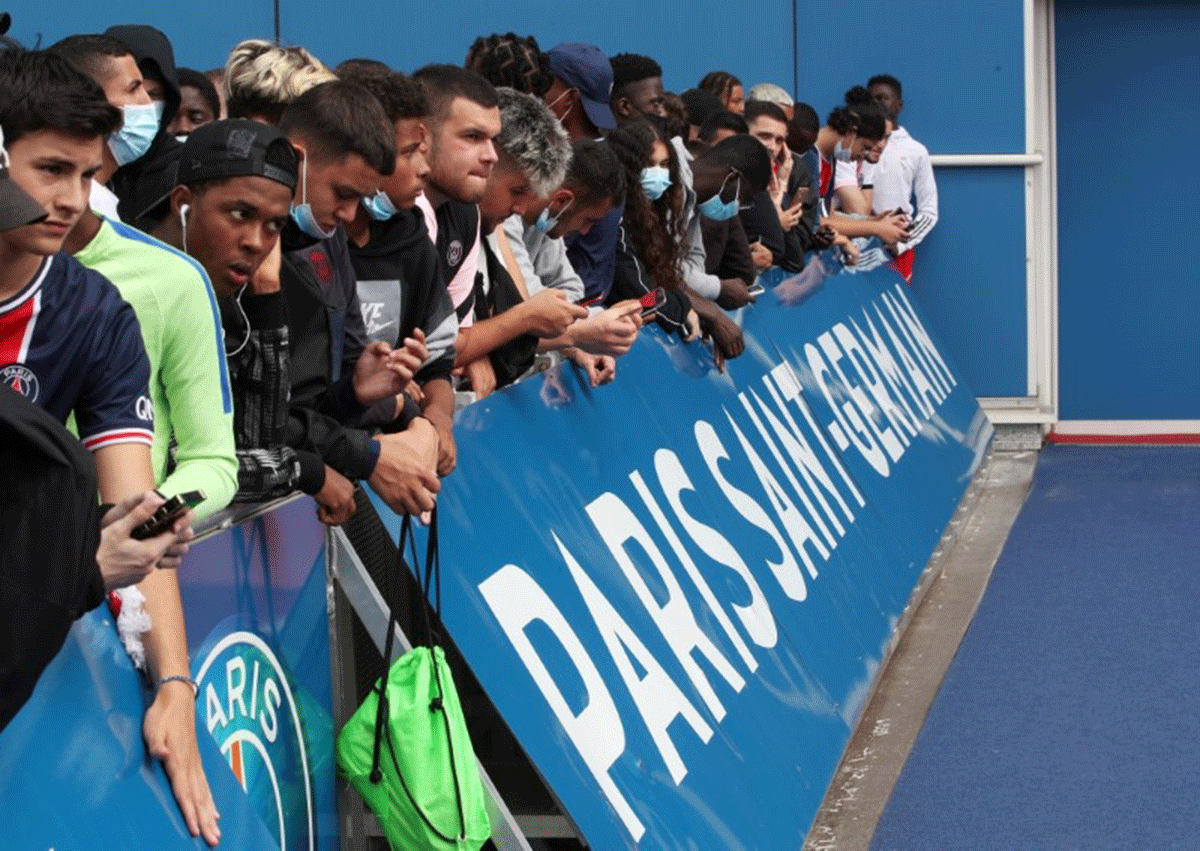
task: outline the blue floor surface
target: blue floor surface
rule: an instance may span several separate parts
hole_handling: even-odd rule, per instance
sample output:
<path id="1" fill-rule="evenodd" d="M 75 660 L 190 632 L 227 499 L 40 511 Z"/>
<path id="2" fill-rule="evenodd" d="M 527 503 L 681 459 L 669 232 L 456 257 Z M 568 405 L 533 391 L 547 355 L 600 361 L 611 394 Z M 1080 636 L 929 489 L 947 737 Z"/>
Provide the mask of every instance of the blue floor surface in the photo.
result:
<path id="1" fill-rule="evenodd" d="M 1041 452 L 1031 493 L 1014 526 L 977 613 L 950 668 L 876 830 L 871 851 L 1014 851 L 1018 849 L 1200 849 L 1200 520 L 1200 447 L 1050 447 Z"/>

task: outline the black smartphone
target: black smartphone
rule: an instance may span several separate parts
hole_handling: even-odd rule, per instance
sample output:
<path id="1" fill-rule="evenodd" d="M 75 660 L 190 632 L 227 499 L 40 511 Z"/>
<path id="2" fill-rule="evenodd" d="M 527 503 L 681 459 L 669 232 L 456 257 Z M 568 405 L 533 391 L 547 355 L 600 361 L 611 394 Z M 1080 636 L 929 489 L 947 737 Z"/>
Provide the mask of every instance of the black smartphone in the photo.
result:
<path id="1" fill-rule="evenodd" d="M 188 509 L 196 507 L 206 499 L 205 493 L 201 489 L 177 495 L 166 500 L 155 512 L 150 518 L 132 530 L 131 537 L 140 540 L 158 536 L 169 529 Z"/>
<path id="2" fill-rule="evenodd" d="M 762 295 L 765 291 L 764 286 L 756 280 L 755 282 L 748 287 L 748 293 L 752 298 L 756 298 Z"/>
<path id="3" fill-rule="evenodd" d="M 666 304 L 667 298 L 664 290 L 659 287 L 641 297 L 640 302 L 640 315 L 643 320 L 651 318 Z"/>

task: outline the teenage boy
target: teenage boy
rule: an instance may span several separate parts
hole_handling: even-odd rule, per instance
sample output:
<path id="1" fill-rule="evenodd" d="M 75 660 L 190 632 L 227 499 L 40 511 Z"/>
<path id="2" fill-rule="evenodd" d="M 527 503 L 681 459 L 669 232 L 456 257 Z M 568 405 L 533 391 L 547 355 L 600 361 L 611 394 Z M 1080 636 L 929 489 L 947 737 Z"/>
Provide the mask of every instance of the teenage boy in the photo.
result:
<path id="1" fill-rule="evenodd" d="M 318 504 L 320 520 L 332 524 L 343 522 L 354 512 L 353 484 L 313 453 L 284 445 L 290 386 L 286 307 L 279 281 L 277 247 L 298 180 L 298 160 L 289 142 L 273 127 L 242 119 L 207 123 L 193 130 L 182 150 L 176 186 L 169 199 L 170 211 L 153 235 L 188 254 L 206 270 L 219 299 L 232 390 L 238 469 L 236 502 L 256 502 L 282 497 L 298 489 L 313 496 Z M 275 257 L 274 267 L 262 273 L 262 266 L 269 256 Z"/>
<path id="2" fill-rule="evenodd" d="M 417 71 L 414 77 L 423 87 L 429 102 L 429 171 L 424 195 L 417 202 L 445 269 L 447 285 L 460 327 L 456 346 L 456 365 L 463 368 L 463 375 L 476 392 L 485 394 L 495 387 L 495 376 L 488 358 L 463 358 L 464 331 L 474 323 L 475 278 L 479 268 L 480 246 L 479 203 L 484 196 L 497 155 L 493 142 L 501 129 L 497 92 L 487 80 L 472 71 L 448 65 L 429 65 Z"/>
<path id="3" fill-rule="evenodd" d="M 445 274 L 416 201 L 424 190 L 428 174 L 426 126 L 430 108 L 420 84 L 380 63 L 354 59 L 338 67 L 341 79 L 360 84 L 374 95 L 395 127 L 396 159 L 394 172 L 383 180 L 378 195 L 363 200 L 347 228 L 351 258 L 358 281 L 357 290 L 368 338 L 400 346 L 416 334 L 423 334 L 428 355 L 414 378 L 421 391 L 421 410 L 438 431 L 438 474 L 447 476 L 457 463 L 453 431 L 454 396 L 451 381 L 459 323 L 446 286 Z"/>
<path id="4" fill-rule="evenodd" d="M 158 135 L 160 107 L 153 103 L 145 86 L 144 78 L 130 49 L 123 43 L 108 35 L 73 35 L 51 46 L 50 51 L 64 58 L 100 86 L 109 102 L 122 112 L 121 128 L 110 135 L 104 148 L 102 167 L 92 182 L 90 206 L 106 218 L 131 222 L 138 211 L 131 208 L 137 206 L 124 198 L 118 200 L 115 177 L 118 171 L 135 165 L 148 154 Z M 169 186 L 164 188 L 158 200 L 169 190 Z"/>
<path id="5" fill-rule="evenodd" d="M 563 125 L 572 141 L 595 140 L 618 126 L 610 105 L 613 88 L 613 67 L 603 52 L 596 46 L 567 43 L 553 48 L 546 55 L 555 80 L 545 97 L 547 103 Z M 570 236 L 565 241 L 569 261 L 584 284 L 585 298 L 589 303 L 601 302 L 606 299 L 613 285 L 617 241 L 619 237 L 622 210 L 619 205 L 586 232 Z"/>
<path id="6" fill-rule="evenodd" d="M 610 58 L 613 74 L 613 85 L 610 103 L 612 111 L 619 124 L 651 115 L 666 117 L 666 111 L 661 66 L 654 60 L 641 54 L 621 53 Z"/>
<path id="7" fill-rule="evenodd" d="M 545 198 L 530 204 L 522 216 L 512 216 L 504 222 L 505 234 L 520 266 L 528 291 L 532 295 L 543 289 L 556 288 L 567 294 L 569 300 L 577 302 L 583 298 L 583 284 L 567 257 L 564 238 L 577 234 L 586 236 L 595 225 L 624 203 L 625 184 L 624 169 L 610 147 L 600 142 L 581 140 L 573 143 L 570 164 L 562 185 Z M 627 301 L 605 310 L 594 309 L 587 318 L 572 323 L 561 337 L 541 339 L 539 350 L 577 347 L 593 354 L 618 357 L 626 353 L 636 339 L 641 323 L 637 301 Z"/>
<path id="8" fill-rule="evenodd" d="M 893 76 L 883 74 L 872 77 L 868 83 L 868 90 L 877 104 L 889 115 L 895 126 L 879 159 L 874 180 L 873 206 L 876 214 L 898 209 L 912 220 L 907 236 L 896 246 L 897 264 L 905 279 L 911 279 L 913 260 L 912 249 L 930 234 L 938 219 L 938 194 L 932 166 L 927 148 L 911 136 L 899 122 L 899 114 L 904 105 L 901 82 Z"/>
<path id="9" fill-rule="evenodd" d="M 154 487 L 151 457 L 153 410 L 149 395 L 149 367 L 134 313 L 110 283 L 60 251 L 63 241 L 87 206 L 89 183 L 102 168 L 104 139 L 119 126 L 120 113 L 107 102 L 102 91 L 68 62 L 47 52 L 0 52 L 0 125 L 9 144 L 10 177 L 49 214 L 44 221 L 0 233 L 0 379 L 61 420 L 74 413 L 80 437 L 95 458 L 101 500 L 118 505 Z M 217 814 L 201 763 L 196 738 L 195 697 L 175 570 L 157 570 L 139 584 L 153 625 L 144 638 L 147 668 L 158 688 L 142 725 L 149 754 L 161 760 L 190 833 L 215 845 L 218 840 Z M 179 540 L 186 540 L 191 531 L 180 530 Z"/>
<path id="10" fill-rule="evenodd" d="M 295 148 L 300 160 L 300 187 L 281 235 L 282 257 L 280 278 L 288 309 L 292 402 L 287 434 L 288 445 L 320 454 L 325 462 L 349 479 L 365 479 L 394 511 L 418 514 L 431 510 L 439 485 L 436 474 L 438 442 L 436 428 L 412 406 L 400 409 L 409 396 L 401 393 L 426 354 L 421 343 L 395 351 L 385 342 L 367 343 L 344 226 L 353 222 L 363 199 L 376 196 L 384 178 L 395 169 L 395 129 L 372 93 L 355 83 L 337 80 L 316 85 L 296 98 L 283 111 L 279 129 Z M 373 404 L 391 400 L 390 420 L 399 418 L 399 432 L 374 436 L 357 425 Z"/>
<path id="11" fill-rule="evenodd" d="M 237 466 L 232 428 L 232 402 L 221 339 L 221 327 L 216 301 L 204 270 L 191 259 L 118 220 L 109 220 L 86 208 L 64 242 L 64 249 L 82 263 L 110 280 L 135 310 L 151 368 L 150 395 L 155 412 L 152 463 L 158 491 L 167 497 L 200 489 L 207 497 L 195 510 L 201 519 L 227 506 L 237 489 Z M 106 53 L 94 54 L 84 67 L 96 68 L 98 76 L 113 79 L 104 72 Z"/>

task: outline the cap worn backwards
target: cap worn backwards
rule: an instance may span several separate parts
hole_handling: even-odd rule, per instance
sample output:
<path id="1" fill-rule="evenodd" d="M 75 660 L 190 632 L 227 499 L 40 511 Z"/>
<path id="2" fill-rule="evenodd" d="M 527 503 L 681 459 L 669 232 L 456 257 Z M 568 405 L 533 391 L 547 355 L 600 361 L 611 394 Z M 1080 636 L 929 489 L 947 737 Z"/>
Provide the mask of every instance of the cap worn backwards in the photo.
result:
<path id="1" fill-rule="evenodd" d="M 274 127 L 246 119 L 228 119 L 209 123 L 195 129 L 189 135 L 180 152 L 176 184 L 188 184 L 206 180 L 245 176 L 262 176 L 280 183 L 294 191 L 298 181 L 299 164 L 297 154 L 287 139 Z"/>

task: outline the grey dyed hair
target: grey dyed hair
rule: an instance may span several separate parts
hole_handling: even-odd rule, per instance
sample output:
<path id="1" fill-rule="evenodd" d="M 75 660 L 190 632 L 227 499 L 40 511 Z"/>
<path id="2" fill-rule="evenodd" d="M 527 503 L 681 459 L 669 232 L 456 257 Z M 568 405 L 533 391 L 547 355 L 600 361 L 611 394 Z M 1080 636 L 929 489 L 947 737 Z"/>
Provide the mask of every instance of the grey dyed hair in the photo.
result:
<path id="1" fill-rule="evenodd" d="M 774 103 L 784 107 L 790 107 L 794 105 L 794 98 L 781 87 L 772 83 L 760 83 L 753 86 L 746 94 L 746 100 L 753 100 Z"/>
<path id="2" fill-rule="evenodd" d="M 573 151 L 566 131 L 541 99 L 506 87 L 497 87 L 502 130 L 495 140 L 497 147 L 513 161 L 528 179 L 534 192 L 544 199 L 560 187 L 565 178 Z"/>

